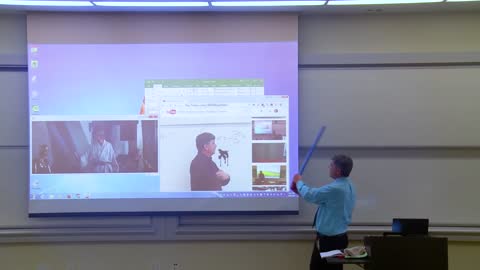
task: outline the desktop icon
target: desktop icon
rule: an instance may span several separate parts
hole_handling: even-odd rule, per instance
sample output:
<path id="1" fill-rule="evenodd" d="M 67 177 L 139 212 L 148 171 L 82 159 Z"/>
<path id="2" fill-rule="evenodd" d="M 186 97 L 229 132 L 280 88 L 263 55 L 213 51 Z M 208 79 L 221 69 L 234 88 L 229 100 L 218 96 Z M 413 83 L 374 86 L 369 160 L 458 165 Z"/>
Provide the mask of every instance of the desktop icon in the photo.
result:
<path id="1" fill-rule="evenodd" d="M 31 92 L 31 96 L 33 100 L 34 99 L 38 98 L 39 94 L 38 91 L 34 90 Z"/>
<path id="2" fill-rule="evenodd" d="M 31 63 L 31 68 L 38 68 L 38 64 L 39 64 L 38 60 L 32 60 Z"/>
<path id="3" fill-rule="evenodd" d="M 36 189 L 38 189 L 40 186 L 40 184 L 38 180 L 33 180 L 31 184 L 31 188 Z"/>

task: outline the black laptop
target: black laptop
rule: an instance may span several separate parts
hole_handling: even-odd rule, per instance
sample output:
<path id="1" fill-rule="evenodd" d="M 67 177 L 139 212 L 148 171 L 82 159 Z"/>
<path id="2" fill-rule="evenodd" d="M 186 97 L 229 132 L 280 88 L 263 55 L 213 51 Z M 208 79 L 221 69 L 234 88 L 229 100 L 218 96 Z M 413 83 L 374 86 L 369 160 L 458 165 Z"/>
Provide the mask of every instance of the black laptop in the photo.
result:
<path id="1" fill-rule="evenodd" d="M 392 219 L 392 234 L 407 236 L 408 235 L 415 235 L 420 236 L 422 235 L 427 236 L 428 234 L 429 223 L 429 219 L 397 218 Z"/>

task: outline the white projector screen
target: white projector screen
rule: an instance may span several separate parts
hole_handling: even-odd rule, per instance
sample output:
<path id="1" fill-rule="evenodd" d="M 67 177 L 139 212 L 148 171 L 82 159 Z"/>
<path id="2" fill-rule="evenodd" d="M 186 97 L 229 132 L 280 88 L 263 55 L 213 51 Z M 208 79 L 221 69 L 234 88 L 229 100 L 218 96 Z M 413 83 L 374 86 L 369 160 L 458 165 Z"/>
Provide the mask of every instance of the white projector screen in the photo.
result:
<path id="1" fill-rule="evenodd" d="M 297 17 L 289 15 L 227 15 L 69 14 L 48 14 L 40 13 L 27 16 L 28 38 L 30 137 L 30 216 L 102 214 L 145 214 L 168 212 L 280 212 L 293 213 L 298 211 L 298 198 L 289 188 L 288 181 L 298 168 L 298 62 Z"/>

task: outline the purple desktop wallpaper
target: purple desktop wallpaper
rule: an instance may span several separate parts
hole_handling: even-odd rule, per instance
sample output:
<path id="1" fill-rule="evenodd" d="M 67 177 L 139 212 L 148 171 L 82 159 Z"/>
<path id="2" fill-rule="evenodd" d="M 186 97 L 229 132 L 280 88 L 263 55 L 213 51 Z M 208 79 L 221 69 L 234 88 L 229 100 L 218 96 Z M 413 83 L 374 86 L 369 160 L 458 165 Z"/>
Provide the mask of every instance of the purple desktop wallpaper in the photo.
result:
<path id="1" fill-rule="evenodd" d="M 288 95 L 290 112 L 289 116 L 290 126 L 289 143 L 290 176 L 298 171 L 298 42 L 266 42 L 264 43 L 200 43 L 178 44 L 29 44 L 29 79 L 30 115 L 86 116 L 91 115 L 138 115 L 144 94 L 144 84 L 147 79 L 159 80 L 164 79 L 263 79 L 265 95 Z M 31 198 L 43 194 L 99 194 L 108 193 L 115 194 L 132 192 L 136 194 L 159 192 L 159 182 L 163 173 L 159 172 L 159 176 L 151 174 L 57 174 L 49 175 L 31 174 L 30 188 Z M 197 195 L 186 193 L 191 198 Z"/>

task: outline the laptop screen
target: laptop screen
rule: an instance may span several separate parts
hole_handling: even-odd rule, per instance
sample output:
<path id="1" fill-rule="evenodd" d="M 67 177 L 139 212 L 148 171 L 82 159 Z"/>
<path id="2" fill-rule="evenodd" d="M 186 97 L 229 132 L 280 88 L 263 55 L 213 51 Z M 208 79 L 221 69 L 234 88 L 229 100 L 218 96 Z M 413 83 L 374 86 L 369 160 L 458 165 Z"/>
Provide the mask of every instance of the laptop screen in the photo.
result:
<path id="1" fill-rule="evenodd" d="M 427 235 L 428 233 L 429 220 L 427 219 L 410 219 L 394 218 L 392 222 L 392 232 L 404 235 Z"/>

